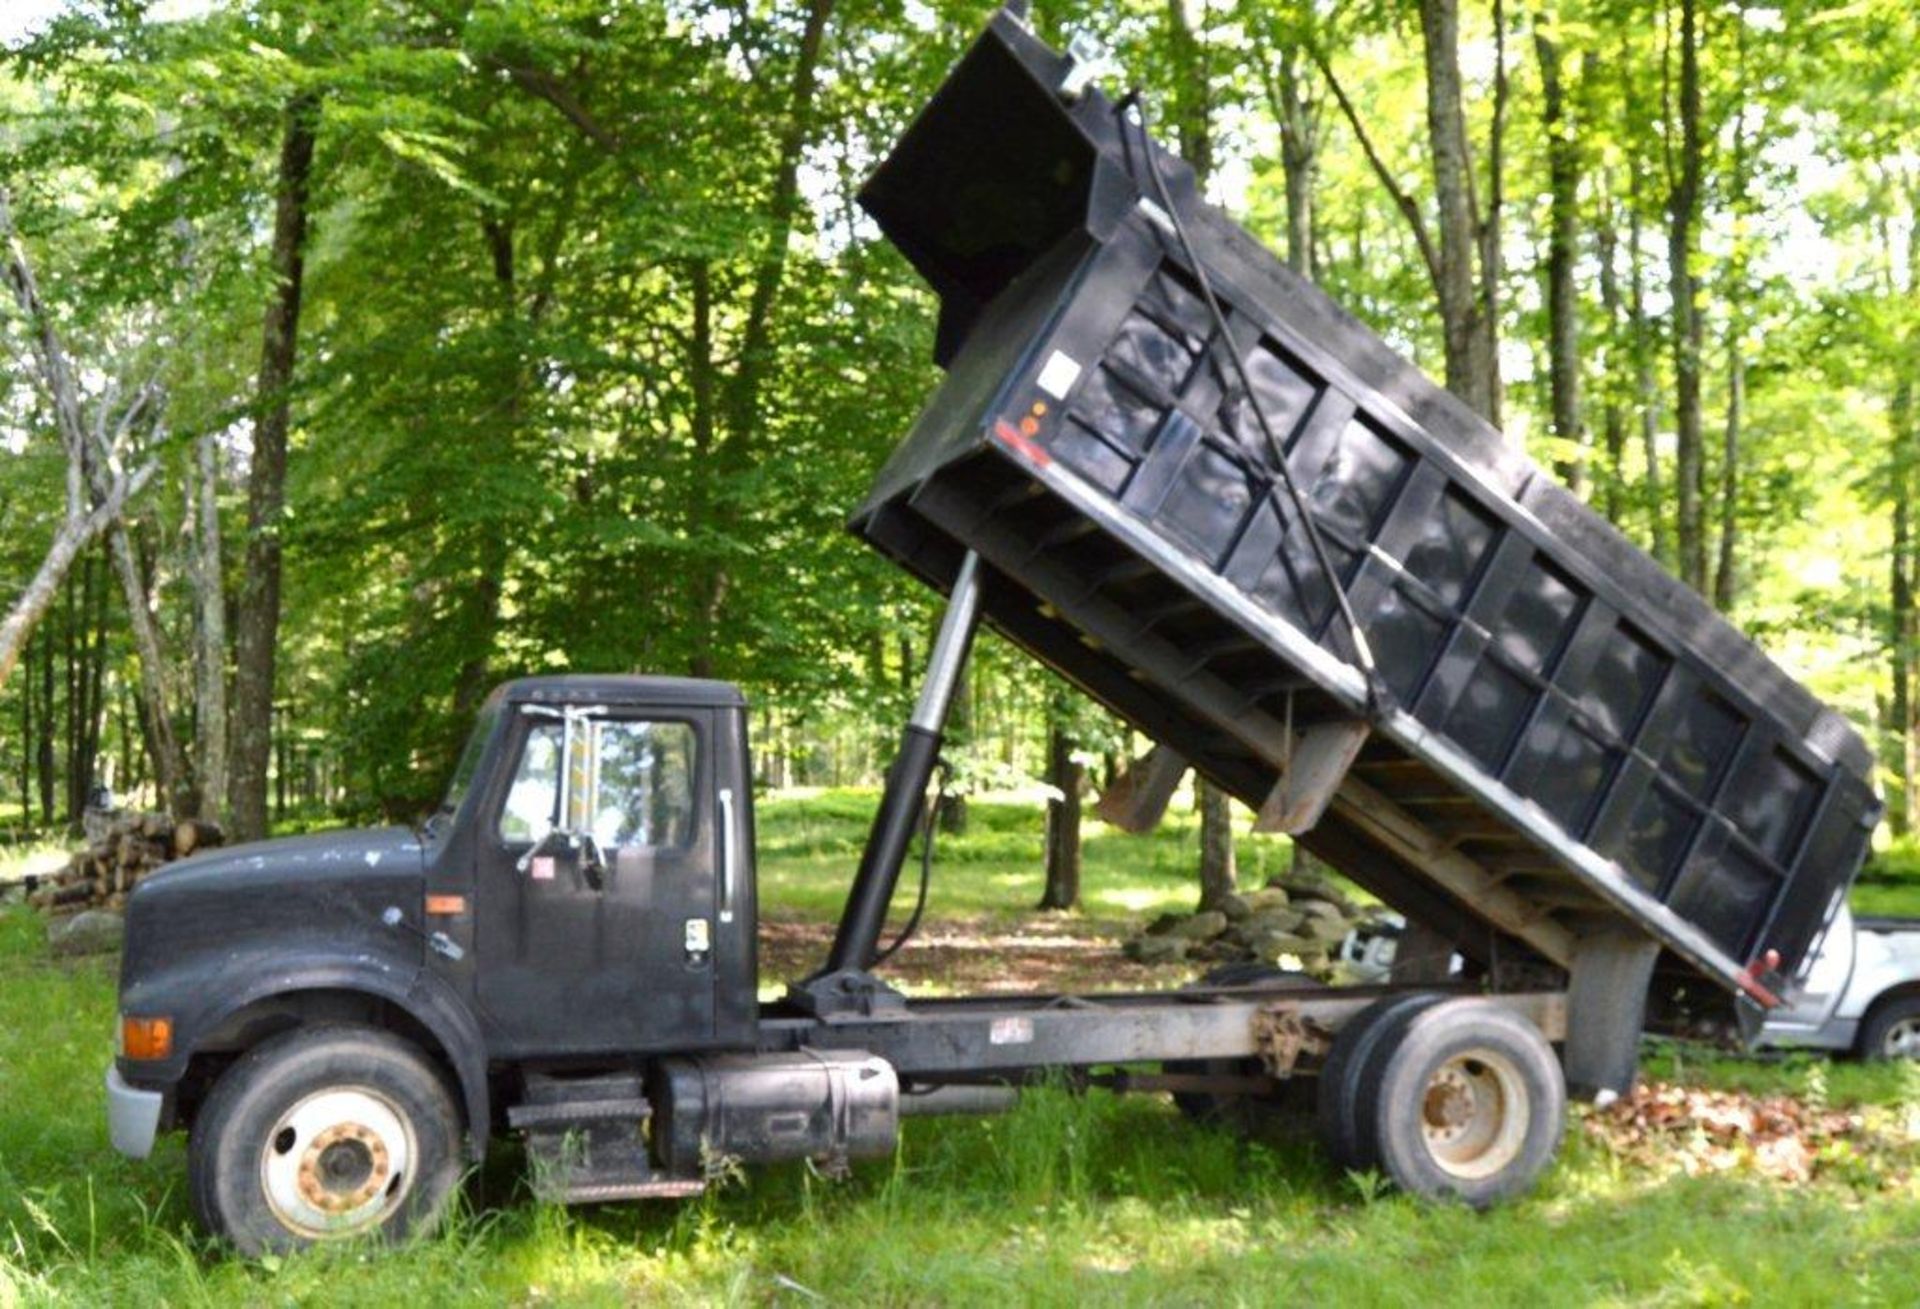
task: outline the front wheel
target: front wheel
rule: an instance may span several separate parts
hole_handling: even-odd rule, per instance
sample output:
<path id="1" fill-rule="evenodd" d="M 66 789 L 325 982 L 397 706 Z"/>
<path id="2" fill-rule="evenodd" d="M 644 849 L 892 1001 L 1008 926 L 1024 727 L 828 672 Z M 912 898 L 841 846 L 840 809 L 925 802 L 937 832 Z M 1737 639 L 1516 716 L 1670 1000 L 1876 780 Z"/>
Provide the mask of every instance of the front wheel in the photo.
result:
<path id="1" fill-rule="evenodd" d="M 1873 1006 L 1859 1031 L 1856 1048 L 1862 1059 L 1873 1060 L 1920 1059 L 1920 994 L 1909 994 L 1879 1001 Z"/>
<path id="2" fill-rule="evenodd" d="M 195 1122 L 189 1146 L 189 1176 L 194 1207 L 207 1228 L 246 1255 L 292 1250 L 323 1241 L 371 1235 L 393 1240 L 430 1229 L 437 1222 L 458 1178 L 461 1129 L 457 1107 L 440 1072 L 415 1046 L 384 1031 L 350 1025 L 298 1028 L 254 1047 L 221 1076 Z"/>

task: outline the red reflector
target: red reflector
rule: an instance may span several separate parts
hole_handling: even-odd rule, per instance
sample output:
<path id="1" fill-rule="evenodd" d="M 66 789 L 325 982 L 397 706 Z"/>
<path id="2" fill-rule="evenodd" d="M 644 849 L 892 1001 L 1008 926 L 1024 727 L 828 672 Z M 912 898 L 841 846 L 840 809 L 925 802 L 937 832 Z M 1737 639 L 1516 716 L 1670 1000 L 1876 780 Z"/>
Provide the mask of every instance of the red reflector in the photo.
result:
<path id="1" fill-rule="evenodd" d="M 1045 468 L 1051 464 L 1051 456 L 1022 432 L 1004 419 L 996 420 L 994 433 L 1001 442 L 1036 466 Z"/>
<path id="2" fill-rule="evenodd" d="M 461 895 L 442 894 L 426 896 L 426 912 L 430 915 L 457 915 L 466 912 L 466 898 Z"/>

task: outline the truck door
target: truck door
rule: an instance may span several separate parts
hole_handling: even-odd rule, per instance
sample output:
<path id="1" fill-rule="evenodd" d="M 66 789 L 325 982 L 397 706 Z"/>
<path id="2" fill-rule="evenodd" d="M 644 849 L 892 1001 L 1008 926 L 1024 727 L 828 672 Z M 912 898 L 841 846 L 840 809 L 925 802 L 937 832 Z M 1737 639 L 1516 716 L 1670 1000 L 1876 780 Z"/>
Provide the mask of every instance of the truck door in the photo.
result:
<path id="1" fill-rule="evenodd" d="M 716 874 L 715 711 L 675 707 L 670 713 L 623 708 L 561 712 L 542 706 L 521 706 L 505 769 L 477 842 L 477 993 L 496 1048 L 505 1053 L 544 1054 L 697 1046 L 711 1038 L 714 1023 Z M 589 837 L 598 854 L 559 848 L 556 827 Z"/>

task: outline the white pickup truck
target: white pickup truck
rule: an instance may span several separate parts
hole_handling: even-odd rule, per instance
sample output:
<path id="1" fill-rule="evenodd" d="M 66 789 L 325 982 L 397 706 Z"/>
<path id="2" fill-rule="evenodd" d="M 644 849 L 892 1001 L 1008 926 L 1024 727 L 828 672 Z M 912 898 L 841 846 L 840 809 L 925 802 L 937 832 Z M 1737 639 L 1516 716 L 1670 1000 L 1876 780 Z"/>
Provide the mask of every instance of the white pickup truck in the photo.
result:
<path id="1" fill-rule="evenodd" d="M 1757 1045 L 1819 1049 L 1873 1059 L 1920 1058 L 1920 919 L 1853 915 L 1851 908 L 1843 907 L 1820 947 L 1804 988 L 1793 1004 L 1773 1012 L 1762 1027 Z M 1379 923 L 1351 934 L 1343 944 L 1339 957 L 1355 981 L 1384 980 L 1390 971 L 1403 921 L 1388 914 Z"/>

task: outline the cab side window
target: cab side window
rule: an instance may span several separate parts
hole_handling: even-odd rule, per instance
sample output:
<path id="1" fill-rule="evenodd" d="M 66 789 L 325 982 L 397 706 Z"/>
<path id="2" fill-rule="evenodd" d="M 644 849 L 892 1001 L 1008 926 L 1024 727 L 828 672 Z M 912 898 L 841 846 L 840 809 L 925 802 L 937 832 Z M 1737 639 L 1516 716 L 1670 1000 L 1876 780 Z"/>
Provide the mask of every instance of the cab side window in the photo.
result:
<path id="1" fill-rule="evenodd" d="M 500 817 L 499 836 L 509 843 L 536 843 L 546 837 L 558 823 L 560 760 L 563 738 L 562 724 L 557 723 L 537 723 L 529 731 Z"/>
<path id="2" fill-rule="evenodd" d="M 561 722 L 538 722 L 529 729 L 499 820 L 499 838 L 508 843 L 537 843 L 561 824 L 563 796 L 567 828 L 589 832 L 603 848 L 680 848 L 693 838 L 696 735 L 693 727 L 685 722 L 596 719 L 576 723 L 569 752 L 567 735 Z"/>

